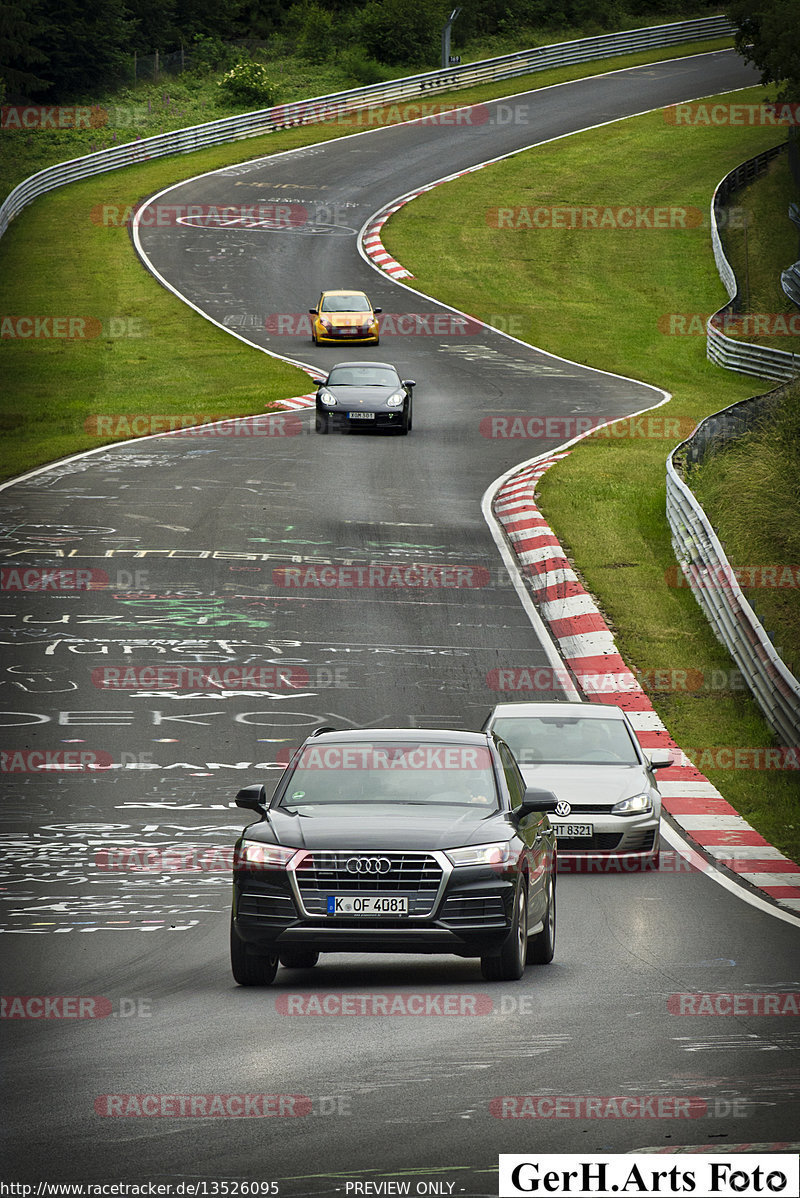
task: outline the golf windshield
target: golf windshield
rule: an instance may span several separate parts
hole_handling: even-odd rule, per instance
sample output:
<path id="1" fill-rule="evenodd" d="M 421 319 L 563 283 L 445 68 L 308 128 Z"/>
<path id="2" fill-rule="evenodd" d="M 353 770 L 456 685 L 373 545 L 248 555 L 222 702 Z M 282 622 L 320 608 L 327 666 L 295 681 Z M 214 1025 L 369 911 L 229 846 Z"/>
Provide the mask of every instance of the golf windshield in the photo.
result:
<path id="1" fill-rule="evenodd" d="M 578 715 L 574 717 L 560 716 L 499 717 L 493 722 L 492 730 L 507 742 L 520 766 L 540 763 L 557 764 L 624 765 L 638 765 L 639 760 L 627 728 L 619 719 L 589 718 Z"/>

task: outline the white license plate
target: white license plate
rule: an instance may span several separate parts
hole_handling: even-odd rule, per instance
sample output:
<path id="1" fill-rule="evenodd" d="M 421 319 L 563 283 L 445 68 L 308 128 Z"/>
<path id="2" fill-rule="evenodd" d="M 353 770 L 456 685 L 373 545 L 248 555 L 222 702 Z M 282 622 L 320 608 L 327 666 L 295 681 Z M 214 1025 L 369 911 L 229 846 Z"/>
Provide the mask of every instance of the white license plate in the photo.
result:
<path id="1" fill-rule="evenodd" d="M 558 824 L 554 826 L 557 839 L 566 839 L 592 837 L 593 833 L 593 826 L 590 824 Z"/>
<path id="2" fill-rule="evenodd" d="M 408 897 L 378 895 L 362 895 L 358 896 L 327 896 L 327 915 L 380 916 L 404 916 L 408 914 Z"/>
<path id="3" fill-rule="evenodd" d="M 348 413 L 349 419 L 356 419 L 375 420 L 375 413 L 373 412 L 352 411 Z"/>

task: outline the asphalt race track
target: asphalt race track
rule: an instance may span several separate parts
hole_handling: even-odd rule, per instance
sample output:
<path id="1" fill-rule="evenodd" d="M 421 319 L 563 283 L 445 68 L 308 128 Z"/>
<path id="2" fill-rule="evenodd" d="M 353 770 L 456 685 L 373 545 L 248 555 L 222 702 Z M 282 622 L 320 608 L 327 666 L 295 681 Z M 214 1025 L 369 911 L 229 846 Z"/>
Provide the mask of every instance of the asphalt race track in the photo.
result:
<path id="1" fill-rule="evenodd" d="M 489 104 L 477 124 L 396 126 L 238 166 L 173 187 L 153 205 L 290 205 L 297 218 L 279 228 L 141 221 L 141 250 L 161 278 L 209 317 L 260 347 L 323 371 L 345 351 L 312 348 L 300 320 L 325 286 L 360 286 L 393 317 L 417 313 L 419 334 L 383 338 L 380 348 L 346 352 L 390 360 L 417 384 L 410 437 L 315 436 L 312 413 L 289 414 L 263 435 L 163 437 L 126 444 L 55 466 L 2 490 L 3 568 L 88 570 L 95 590 L 61 575 L 60 590 L 2 594 L 6 747 L 23 763 L 2 781 L 4 996 L 95 997 L 77 1018 L 4 1018 L 4 1178 L 16 1180 L 276 1182 L 284 1196 L 356 1193 L 347 1183 L 411 1179 L 413 1193 L 496 1194 L 499 1152 L 611 1152 L 796 1142 L 798 1033 L 790 1017 L 758 1014 L 761 994 L 797 994 L 798 927 L 753 908 L 700 872 L 560 877 L 557 960 L 514 984 L 483 983 L 477 963 L 446 957 L 324 957 L 315 971 L 280 971 L 274 987 L 260 992 L 234 986 L 227 959 L 230 849 L 247 816 L 231 804 L 238 785 L 276 775 L 282 754 L 318 724 L 477 727 L 495 699 L 492 670 L 552 665 L 504 568 L 479 504 L 487 487 L 524 457 L 554 448 L 556 441 L 512 442 L 484 437 L 480 420 L 496 413 L 615 418 L 661 402 L 654 389 L 561 361 L 484 329 L 465 333 L 446 310 L 379 275 L 358 253 L 356 236 L 371 214 L 396 197 L 479 162 L 600 122 L 753 83 L 753 74 L 728 52 L 650 65 Z M 415 587 L 293 586 L 297 568 L 370 566 L 429 567 L 459 586 Z M 174 1097 L 156 1118 L 111 1095 L 278 1096 L 250 1116 L 193 1116 Z M 680 994 L 746 994 L 753 1015 L 681 1015 Z M 226 666 L 261 672 L 258 689 L 192 686 L 197 671 Z M 289 1014 L 288 996 L 323 993 L 366 1014 Z M 430 1014 L 377 1015 L 371 995 L 397 996 Z M 146 670 L 157 666 L 193 668 L 181 690 L 160 686 Z M 536 1118 L 512 1118 L 519 1095 L 570 1100 L 538 1105 Z M 107 686 L 132 668 L 144 670 L 134 688 Z"/>

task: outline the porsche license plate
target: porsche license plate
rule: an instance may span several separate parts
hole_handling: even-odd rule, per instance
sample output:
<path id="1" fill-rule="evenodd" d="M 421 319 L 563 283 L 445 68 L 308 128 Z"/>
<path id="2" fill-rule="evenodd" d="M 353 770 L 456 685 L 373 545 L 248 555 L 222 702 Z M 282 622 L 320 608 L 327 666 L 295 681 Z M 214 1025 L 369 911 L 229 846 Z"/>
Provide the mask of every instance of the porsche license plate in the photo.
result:
<path id="1" fill-rule="evenodd" d="M 408 914 L 408 898 L 404 896 L 370 895 L 361 895 L 357 896 L 327 896 L 327 915 L 372 916 L 403 916 Z"/>
<path id="2" fill-rule="evenodd" d="M 565 824 L 561 825 L 554 825 L 555 834 L 557 839 L 567 839 L 592 837 L 593 833 L 593 826 L 590 824 Z"/>
<path id="3" fill-rule="evenodd" d="M 371 420 L 375 419 L 375 412 L 359 411 L 352 411 L 348 413 L 349 419 L 360 419 Z"/>

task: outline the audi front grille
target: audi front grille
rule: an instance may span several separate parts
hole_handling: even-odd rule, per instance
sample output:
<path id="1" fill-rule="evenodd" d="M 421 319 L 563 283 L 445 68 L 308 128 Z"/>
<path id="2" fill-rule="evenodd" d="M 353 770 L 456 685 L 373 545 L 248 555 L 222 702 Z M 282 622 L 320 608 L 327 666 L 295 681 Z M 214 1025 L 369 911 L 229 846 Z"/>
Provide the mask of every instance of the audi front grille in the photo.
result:
<path id="1" fill-rule="evenodd" d="M 352 852 L 325 852 L 311 853 L 300 862 L 293 873 L 302 903 L 309 915 L 326 916 L 328 895 L 389 894 L 405 895 L 408 899 L 409 916 L 425 916 L 431 913 L 442 884 L 443 868 L 435 855 L 422 852 L 373 852 L 356 851 Z"/>

